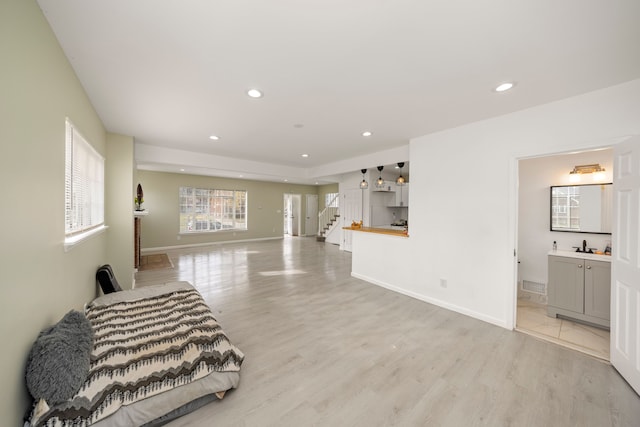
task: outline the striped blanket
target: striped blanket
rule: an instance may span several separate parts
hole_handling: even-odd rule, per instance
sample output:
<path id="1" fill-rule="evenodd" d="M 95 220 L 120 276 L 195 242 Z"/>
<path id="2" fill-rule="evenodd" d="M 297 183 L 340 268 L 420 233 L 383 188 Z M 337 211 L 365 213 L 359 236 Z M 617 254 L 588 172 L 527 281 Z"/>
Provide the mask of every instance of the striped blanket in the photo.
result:
<path id="1" fill-rule="evenodd" d="M 201 296 L 196 290 L 189 286 L 185 289 L 176 290 L 152 297 L 130 301 L 121 301 L 103 305 L 89 304 L 85 313 L 92 325 L 94 333 L 94 346 L 91 357 L 91 369 L 85 383 L 73 398 L 50 408 L 36 420 L 32 419 L 32 426 L 58 426 L 71 427 L 88 426 L 111 415 L 121 407 L 198 380 L 213 372 L 239 371 L 244 355 L 229 341 Z"/>

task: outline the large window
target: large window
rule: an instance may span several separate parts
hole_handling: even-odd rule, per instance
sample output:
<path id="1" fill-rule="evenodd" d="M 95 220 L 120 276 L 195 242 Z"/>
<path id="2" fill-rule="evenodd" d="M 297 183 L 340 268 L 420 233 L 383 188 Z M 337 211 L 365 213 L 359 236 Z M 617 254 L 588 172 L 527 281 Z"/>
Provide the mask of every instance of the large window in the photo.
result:
<path id="1" fill-rule="evenodd" d="M 180 233 L 203 232 L 216 232 L 222 230 L 247 230 L 247 192 L 239 190 L 228 190 L 206 189 L 187 187 L 180 187 Z"/>
<path id="2" fill-rule="evenodd" d="M 67 118 L 66 123 L 65 174 L 65 244 L 72 244 L 98 228 L 104 227 L 104 168 L 105 160 L 85 139 Z"/>

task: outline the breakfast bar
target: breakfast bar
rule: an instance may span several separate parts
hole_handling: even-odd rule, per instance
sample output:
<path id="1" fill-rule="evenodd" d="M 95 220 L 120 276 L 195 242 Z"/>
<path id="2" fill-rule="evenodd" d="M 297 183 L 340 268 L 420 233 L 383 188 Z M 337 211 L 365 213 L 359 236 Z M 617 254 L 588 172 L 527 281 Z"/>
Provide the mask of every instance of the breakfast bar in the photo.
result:
<path id="1" fill-rule="evenodd" d="M 380 234 L 396 236 L 403 237 L 408 237 L 408 230 L 403 228 L 404 229 L 391 229 L 385 228 L 373 227 L 355 226 L 354 225 L 347 227 L 343 227 L 344 230 L 348 230 L 362 232 Z"/>

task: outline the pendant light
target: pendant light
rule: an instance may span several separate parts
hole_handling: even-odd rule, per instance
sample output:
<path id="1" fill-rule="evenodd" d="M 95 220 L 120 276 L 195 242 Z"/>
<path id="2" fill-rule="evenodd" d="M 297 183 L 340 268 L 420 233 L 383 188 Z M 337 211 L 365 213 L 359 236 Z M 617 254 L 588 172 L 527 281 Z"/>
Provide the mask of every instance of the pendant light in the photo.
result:
<path id="1" fill-rule="evenodd" d="M 368 183 L 365 179 L 365 175 L 367 171 L 367 169 L 361 169 L 361 172 L 363 176 L 363 179 L 361 183 L 360 184 L 360 189 L 362 189 L 363 190 L 368 188 Z"/>
<path id="2" fill-rule="evenodd" d="M 404 186 L 406 183 L 405 179 L 402 175 L 402 169 L 404 165 L 404 162 L 403 162 L 396 163 L 400 169 L 400 174 L 398 178 L 396 180 L 396 184 L 400 186 Z"/>
<path id="3" fill-rule="evenodd" d="M 378 166 L 377 168 L 379 172 L 379 177 L 376 182 L 375 186 L 377 187 L 375 188 L 384 188 L 385 184 L 385 182 L 382 178 L 381 175 L 382 169 L 383 171 L 384 166 Z"/>

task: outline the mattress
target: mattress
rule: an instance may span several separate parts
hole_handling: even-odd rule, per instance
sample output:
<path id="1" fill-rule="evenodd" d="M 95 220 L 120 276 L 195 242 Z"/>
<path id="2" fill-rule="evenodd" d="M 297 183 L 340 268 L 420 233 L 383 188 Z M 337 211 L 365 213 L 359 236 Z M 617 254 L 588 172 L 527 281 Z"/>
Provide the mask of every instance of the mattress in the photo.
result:
<path id="1" fill-rule="evenodd" d="M 159 425 L 198 407 L 214 398 L 215 394 L 237 387 L 240 379 L 239 371 L 244 357 L 243 353 L 230 342 L 200 294 L 187 282 L 173 282 L 166 284 L 107 294 L 89 303 L 85 309 L 85 314 L 91 323 L 94 334 L 94 344 L 91 356 L 91 367 L 87 379 L 76 395 L 67 401 L 43 408 L 32 419 L 32 426 L 90 426 L 104 427 L 130 425 Z"/>

